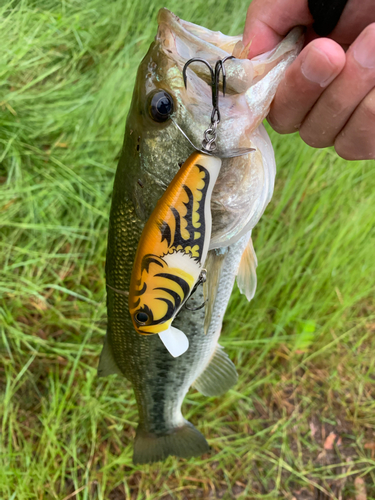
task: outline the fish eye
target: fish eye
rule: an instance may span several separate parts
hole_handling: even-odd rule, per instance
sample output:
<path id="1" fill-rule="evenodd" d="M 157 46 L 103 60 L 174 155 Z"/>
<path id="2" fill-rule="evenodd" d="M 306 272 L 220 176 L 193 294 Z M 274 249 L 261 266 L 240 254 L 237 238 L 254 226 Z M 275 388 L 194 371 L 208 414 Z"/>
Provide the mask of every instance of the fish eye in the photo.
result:
<path id="1" fill-rule="evenodd" d="M 149 111 L 151 118 L 155 121 L 161 123 L 167 121 L 172 113 L 174 108 L 173 101 L 172 97 L 165 91 L 156 91 L 152 96 L 150 100 Z"/>
<path id="2" fill-rule="evenodd" d="M 134 317 L 137 324 L 144 325 L 148 322 L 149 318 L 149 315 L 146 313 L 142 311 L 138 311 L 140 312 L 135 313 Z"/>

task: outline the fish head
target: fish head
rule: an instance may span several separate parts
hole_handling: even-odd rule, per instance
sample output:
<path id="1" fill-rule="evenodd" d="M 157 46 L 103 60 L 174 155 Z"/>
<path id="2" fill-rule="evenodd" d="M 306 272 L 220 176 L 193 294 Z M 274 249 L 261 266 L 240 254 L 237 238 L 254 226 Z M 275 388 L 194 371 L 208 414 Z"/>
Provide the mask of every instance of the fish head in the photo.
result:
<path id="1" fill-rule="evenodd" d="M 251 60 L 246 59 L 247 48 L 242 46 L 242 36 L 228 36 L 182 20 L 166 9 L 161 9 L 158 14 L 158 31 L 155 39 L 139 67 L 126 128 L 124 145 L 116 180 L 131 197 L 138 217 L 146 222 L 158 201 L 180 167 L 194 149 L 181 132 L 181 129 L 197 148 L 201 147 L 205 129 L 209 128 L 212 109 L 212 93 L 210 72 L 204 64 L 193 62 L 186 71 L 187 86 L 184 85 L 183 71 L 185 64 L 189 59 L 197 57 L 204 59 L 214 68 L 217 61 L 234 54 L 236 58 L 225 61 L 226 81 L 226 94 L 224 98 L 220 91 L 219 104 L 221 119 L 217 132 L 217 146 L 219 151 L 229 151 L 243 148 L 254 147 L 252 136 L 267 114 L 278 85 L 287 68 L 297 55 L 302 46 L 303 38 L 301 29 L 296 28 L 272 51 Z M 254 185 L 253 161 L 247 157 L 225 159 L 212 197 L 213 237 L 220 241 L 229 223 L 232 237 L 238 222 L 244 215 L 238 211 L 238 206 L 246 197 L 245 186 L 241 178 L 246 177 L 248 184 Z M 236 216 L 231 213 L 231 198 L 224 207 L 222 202 L 231 192 L 244 193 L 240 201 L 236 198 Z M 258 176 L 256 180 L 262 185 L 263 179 Z M 241 204 L 245 211 L 248 203 Z"/>
<path id="2" fill-rule="evenodd" d="M 212 101 L 212 75 L 204 60 L 214 70 L 218 61 L 227 59 L 224 63 L 227 94 L 223 95 L 223 78 L 219 76 L 219 88 L 218 105 L 221 117 L 218 129 L 218 150 L 227 151 L 240 147 L 242 142 L 248 142 L 248 138 L 264 119 L 267 114 L 278 85 L 288 67 L 298 54 L 304 44 L 303 28 L 299 27 L 293 29 L 274 49 L 251 60 L 247 58 L 249 47 L 243 47 L 242 36 L 228 36 L 218 31 L 212 31 L 179 18 L 164 7 L 158 14 L 158 30 L 155 43 L 159 54 L 163 54 L 167 62 L 163 64 L 159 80 L 169 87 L 175 103 L 173 118 L 181 127 L 197 146 L 201 147 L 204 131 L 211 125 Z M 192 58 L 201 60 L 191 62 L 186 70 L 186 87 L 183 80 L 184 67 Z"/>
<path id="3" fill-rule="evenodd" d="M 217 154 L 229 156 L 231 152 L 252 148 L 254 152 L 247 155 L 223 159 L 221 170 L 213 191 L 211 203 L 212 227 L 210 249 L 228 246 L 239 240 L 241 236 L 253 228 L 264 211 L 272 196 L 276 169 L 272 145 L 262 124 L 268 113 L 279 84 L 288 68 L 302 48 L 304 39 L 304 28 L 296 27 L 272 50 L 250 60 L 246 59 L 249 48 L 243 45 L 241 36 L 227 36 L 179 19 L 166 9 L 162 9 L 158 15 L 159 29 L 157 38 L 161 47 L 167 48 L 179 71 L 183 71 L 184 65 L 192 58 L 201 58 L 214 69 L 217 61 L 232 57 L 224 62 L 226 77 L 226 93 L 224 97 L 222 77 L 219 81 L 219 107 L 221 119 L 217 129 Z M 196 61 L 188 65 L 186 72 L 187 89 L 180 90 L 179 104 L 174 119 L 189 138 L 199 146 L 210 119 L 212 108 L 212 93 L 210 72 L 204 63 Z"/>

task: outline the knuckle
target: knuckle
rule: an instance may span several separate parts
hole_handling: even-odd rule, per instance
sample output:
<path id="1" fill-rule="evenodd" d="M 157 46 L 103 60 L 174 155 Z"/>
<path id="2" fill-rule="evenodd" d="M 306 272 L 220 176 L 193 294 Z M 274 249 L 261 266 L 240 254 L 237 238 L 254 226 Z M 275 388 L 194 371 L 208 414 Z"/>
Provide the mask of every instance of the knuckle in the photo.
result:
<path id="1" fill-rule="evenodd" d="M 311 147 L 315 148 L 319 148 L 318 142 L 317 141 L 313 134 L 310 133 L 310 131 L 306 130 L 306 127 L 302 127 L 299 131 L 299 134 L 301 138 L 305 143 Z"/>
<path id="2" fill-rule="evenodd" d="M 371 129 L 368 129 L 359 133 L 357 124 L 348 122 L 349 123 L 337 137 L 334 146 L 336 151 L 339 156 L 348 161 L 372 159 L 375 159 L 375 137 Z"/>
<path id="3" fill-rule="evenodd" d="M 278 91 L 271 106 L 267 120 L 274 130 L 281 134 L 295 133 L 299 129 L 302 120 L 300 116 L 305 115 L 304 109 L 296 99 L 293 99 L 293 92 L 290 91 L 290 87 L 283 84 Z"/>
<path id="4" fill-rule="evenodd" d="M 357 152 L 355 147 L 352 146 L 354 145 L 346 140 L 343 135 L 340 135 L 338 139 L 335 141 L 334 146 L 336 152 L 339 156 L 345 160 L 350 161 L 351 161 L 358 159 L 362 159 L 360 158 L 359 157 L 359 153 Z"/>
<path id="5" fill-rule="evenodd" d="M 274 130 L 280 134 L 287 134 L 295 132 L 298 128 L 298 126 L 295 126 L 287 122 L 278 120 L 273 113 L 270 113 L 267 117 L 268 122 Z"/>
<path id="6" fill-rule="evenodd" d="M 360 106 L 364 115 L 364 119 L 365 125 L 368 121 L 368 125 L 373 127 L 375 122 L 375 90 L 369 94 L 362 102 Z"/>
<path id="7" fill-rule="evenodd" d="M 333 141 L 324 135 L 323 135 L 316 129 L 311 127 L 307 124 L 304 123 L 300 129 L 299 132 L 301 139 L 308 145 L 314 148 L 324 148 L 333 145 Z"/>
<path id="8" fill-rule="evenodd" d="M 337 95 L 331 92 L 327 95 L 325 95 L 324 104 L 325 109 L 324 112 L 326 116 L 334 117 L 337 122 L 345 121 L 346 117 L 351 114 L 352 109 L 349 102 L 344 99 L 342 95 Z"/>

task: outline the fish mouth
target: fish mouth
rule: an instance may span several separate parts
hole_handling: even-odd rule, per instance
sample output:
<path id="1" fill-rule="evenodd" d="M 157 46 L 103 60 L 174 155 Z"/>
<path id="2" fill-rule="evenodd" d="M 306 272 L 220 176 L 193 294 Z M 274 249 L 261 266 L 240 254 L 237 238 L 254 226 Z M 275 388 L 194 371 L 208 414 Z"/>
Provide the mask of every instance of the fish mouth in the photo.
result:
<path id="1" fill-rule="evenodd" d="M 158 32 L 156 38 L 156 44 L 166 59 L 168 70 L 167 74 L 171 89 L 178 97 L 179 102 L 184 111 L 176 114 L 176 121 L 195 143 L 198 129 L 198 142 L 202 137 L 204 124 L 208 125 L 212 110 L 211 72 L 202 62 L 192 62 L 186 70 L 187 86 L 184 86 L 182 74 L 185 64 L 191 59 L 197 57 L 204 60 L 214 69 L 216 62 L 234 54 L 234 58 L 225 61 L 226 83 L 226 93 L 225 98 L 220 97 L 221 136 L 227 144 L 220 145 L 221 138 L 217 145 L 223 150 L 232 150 L 252 147 L 248 139 L 266 116 L 278 85 L 287 68 L 299 53 L 303 45 L 304 31 L 302 27 L 294 28 L 274 49 L 251 60 L 247 59 L 249 47 L 243 47 L 242 36 L 227 36 L 218 31 L 212 31 L 181 19 L 163 7 L 158 14 Z M 218 85 L 222 92 L 222 82 L 222 78 Z M 186 129 L 186 121 L 190 122 Z M 188 114 L 190 120 L 185 120 Z"/>
<path id="2" fill-rule="evenodd" d="M 220 127 L 217 142 L 218 150 L 228 152 L 254 148 L 250 138 L 266 116 L 278 86 L 286 70 L 301 50 L 303 42 L 303 28 L 294 28 L 274 49 L 251 60 L 247 59 L 248 47 L 243 47 L 242 36 L 228 36 L 218 31 L 212 31 L 181 19 L 163 7 L 158 14 L 158 32 L 156 38 L 157 50 L 164 55 L 163 75 L 176 99 L 176 111 L 171 115 L 180 128 L 193 144 L 199 145 L 202 140 L 204 131 L 209 125 L 213 109 L 212 102 L 211 73 L 203 62 L 192 62 L 186 70 L 187 83 L 184 87 L 183 72 L 185 64 L 192 58 L 199 58 L 204 60 L 214 69 L 216 62 L 234 54 L 234 58 L 225 61 L 226 83 L 226 93 L 224 99 L 219 92 Z"/>
<path id="3" fill-rule="evenodd" d="M 217 61 L 232 55 L 237 44 L 242 43 L 242 36 L 227 36 L 219 31 L 215 32 L 181 19 L 167 9 L 163 8 L 158 12 L 158 22 L 159 26 L 156 38 L 165 54 L 176 63 L 181 71 L 188 60 L 194 57 L 198 57 L 205 60 L 214 68 Z M 254 73 L 252 63 L 247 59 L 237 59 L 233 61 L 226 61 L 225 66 L 228 77 L 226 92 L 231 93 L 237 93 L 244 92 L 253 82 Z M 194 72 L 197 77 L 205 82 L 210 84 L 210 74 L 207 68 L 200 63 L 194 63 L 189 66 L 188 74 Z"/>
<path id="4" fill-rule="evenodd" d="M 242 35 L 234 36 L 225 35 L 219 31 L 213 31 L 181 19 L 166 8 L 161 8 L 158 14 L 158 32 L 156 38 L 165 54 L 175 62 L 181 71 L 188 60 L 194 57 L 198 57 L 205 60 L 213 67 L 217 61 L 233 55 L 235 59 L 226 61 L 225 66 L 227 75 L 226 90 L 229 94 L 239 94 L 245 92 L 268 73 L 292 51 L 298 53 L 302 47 L 304 36 L 304 27 L 295 27 L 276 48 L 250 60 L 247 57 L 249 46 L 245 47 L 242 42 Z M 210 82 L 210 75 L 207 69 L 201 63 L 193 63 L 189 68 L 201 79 L 208 83 Z"/>
<path id="5" fill-rule="evenodd" d="M 177 59 L 176 62 L 180 59 L 183 64 L 192 57 L 200 57 L 212 63 L 231 54 L 236 44 L 243 39 L 241 36 L 228 36 L 218 31 L 214 32 L 205 28 L 183 20 L 165 8 L 161 8 L 158 14 L 158 29 L 157 38 L 160 42 L 164 50 Z"/>

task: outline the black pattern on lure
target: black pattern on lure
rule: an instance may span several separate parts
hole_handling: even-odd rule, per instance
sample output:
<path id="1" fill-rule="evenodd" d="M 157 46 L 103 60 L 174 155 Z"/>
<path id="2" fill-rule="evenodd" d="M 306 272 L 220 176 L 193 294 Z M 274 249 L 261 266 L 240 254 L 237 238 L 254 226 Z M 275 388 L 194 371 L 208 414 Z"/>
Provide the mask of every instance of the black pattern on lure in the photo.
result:
<path id="1" fill-rule="evenodd" d="M 190 295 L 201 274 L 203 265 L 207 255 L 211 233 L 211 213 L 210 206 L 212 189 L 220 170 L 221 160 L 201 153 L 193 153 L 180 169 L 155 207 L 142 232 L 135 259 L 129 293 L 129 309 L 136 331 L 143 335 L 161 334 L 161 338 L 172 355 L 180 355 L 188 348 L 188 343 L 183 332 L 174 328 L 171 323 Z"/>
<path id="2" fill-rule="evenodd" d="M 204 184 L 203 188 L 198 190 L 201 194 L 201 200 L 197 202 L 197 207 L 194 211 L 194 195 L 192 189 L 188 186 L 184 184 L 182 187 L 188 198 L 187 202 L 183 201 L 182 205 L 170 206 L 172 212 L 175 220 L 175 227 L 173 233 L 168 223 L 164 220 L 159 222 L 162 242 L 166 239 L 168 243 L 169 253 L 181 250 L 186 253 L 190 253 L 192 257 L 200 264 L 202 263 L 202 255 L 206 230 L 206 222 L 204 214 L 207 193 L 210 180 L 210 175 L 207 169 L 198 164 L 194 164 L 199 171 L 205 173 L 203 179 Z M 189 235 L 186 239 L 182 234 L 181 229 L 181 224 L 185 225 L 184 231 Z M 193 222 L 195 216 L 199 224 Z M 185 207 L 187 213 L 183 213 Z"/>

